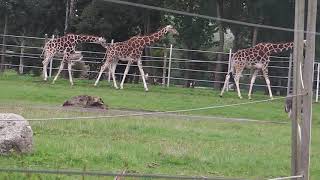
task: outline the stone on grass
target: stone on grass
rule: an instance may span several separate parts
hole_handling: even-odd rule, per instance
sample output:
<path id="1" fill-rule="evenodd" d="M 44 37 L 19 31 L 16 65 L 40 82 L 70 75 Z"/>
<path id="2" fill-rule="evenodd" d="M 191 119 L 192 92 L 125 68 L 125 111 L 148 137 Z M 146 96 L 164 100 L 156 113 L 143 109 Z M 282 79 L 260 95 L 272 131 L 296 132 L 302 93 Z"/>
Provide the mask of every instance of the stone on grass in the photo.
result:
<path id="1" fill-rule="evenodd" d="M 68 100 L 64 102 L 63 106 L 72 106 L 76 107 L 91 108 L 103 109 L 106 110 L 107 108 L 107 104 L 106 106 L 102 99 L 102 98 L 94 96 L 84 95 L 81 95 L 73 97 Z"/>
<path id="2" fill-rule="evenodd" d="M 32 151 L 33 143 L 33 132 L 30 125 L 29 126 L 29 122 L 19 115 L 11 113 L 0 113 L 0 155 L 8 155 L 14 152 L 15 153 L 29 153 Z"/>

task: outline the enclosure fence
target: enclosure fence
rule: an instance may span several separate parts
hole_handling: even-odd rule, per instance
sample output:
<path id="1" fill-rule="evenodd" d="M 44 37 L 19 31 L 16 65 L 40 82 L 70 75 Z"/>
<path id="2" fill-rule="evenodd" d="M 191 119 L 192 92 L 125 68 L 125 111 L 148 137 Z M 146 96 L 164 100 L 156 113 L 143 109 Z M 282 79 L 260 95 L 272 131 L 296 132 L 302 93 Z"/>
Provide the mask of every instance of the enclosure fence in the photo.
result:
<path id="1" fill-rule="evenodd" d="M 76 170 L 72 169 L 37 169 L 7 168 L 0 168 L 0 172 L 12 173 L 49 174 L 60 175 L 64 175 L 89 176 L 93 176 L 112 177 L 116 176 L 121 177 L 142 178 L 165 179 L 192 179 L 196 180 L 200 179 L 215 180 L 242 180 L 242 178 L 232 178 L 218 177 L 196 176 L 186 176 L 158 174 L 147 174 L 129 173 L 123 172 L 121 173 L 102 171 Z M 229 104 L 225 105 L 217 105 L 197 108 L 176 110 L 157 112 L 152 112 L 133 114 L 127 114 L 108 116 L 75 117 L 59 118 L 52 117 L 50 118 L 25 119 L 31 121 L 51 121 L 56 120 L 60 121 L 61 120 L 65 121 L 72 120 L 85 120 L 100 119 L 107 120 L 111 118 L 120 117 L 142 116 L 151 115 L 163 114 L 178 113 L 203 110 L 212 109 L 232 107 L 243 105 L 262 103 L 265 103 L 282 99 L 287 97 L 276 97 L 278 98 L 270 99 L 258 100 L 240 103 Z M 299 178 L 303 177 L 303 175 L 294 175 L 296 176 L 291 176 L 272 178 L 264 178 L 267 180 L 287 180 Z M 305 95 L 305 93 L 301 94 L 290 95 L 290 97 L 303 96 Z M 11 118 L 10 121 L 21 121 L 21 119 L 17 120 Z M 7 120 L 0 120 L 3 121 L 9 121 Z M 254 122 L 259 122 L 257 121 L 251 121 Z"/>
<path id="2" fill-rule="evenodd" d="M 157 47 L 151 46 L 146 48 L 151 52 L 150 55 L 141 57 L 145 71 L 148 75 L 149 83 L 170 87 L 170 85 L 189 85 L 191 82 L 195 87 L 202 88 L 200 87 L 208 88 L 212 87 L 216 83 L 223 85 L 225 76 L 230 69 L 230 63 L 232 55 L 232 49 L 227 52 L 221 52 L 206 50 L 195 50 L 176 48 L 171 44 L 169 47 Z M 35 37 L 12 35 L 6 35 L 0 34 L 0 38 L 6 37 L 6 44 L 0 44 L 5 51 L 0 52 L 0 56 L 5 56 L 5 62 L 0 63 L 0 65 L 16 69 L 21 74 L 30 69 L 38 69 L 39 72 L 42 68 L 42 58 L 40 58 L 45 41 L 50 38 Z M 272 59 L 269 65 L 269 77 L 271 80 L 271 87 L 279 94 L 284 91 L 287 95 L 291 92 L 290 88 L 292 79 L 292 56 L 287 57 L 271 56 Z M 105 52 L 89 51 L 80 51 L 85 55 L 82 61 L 91 67 L 86 73 L 95 74 L 91 77 L 95 78 L 99 71 L 100 66 L 102 65 Z M 319 72 L 320 67 L 318 62 L 314 64 L 315 72 L 315 80 L 314 85 L 316 102 L 318 102 L 320 73 Z M 58 69 L 58 65 L 62 59 L 60 58 L 54 58 L 48 67 L 49 77 Z M 243 77 L 240 84 L 247 88 L 249 85 L 251 74 L 248 69 L 243 73 Z M 133 64 L 128 76 L 139 78 L 140 74 L 137 72 L 132 71 L 137 69 L 137 65 Z M 259 89 L 264 89 L 266 85 L 263 78 L 256 80 L 255 86 Z M 194 53 L 200 59 L 195 59 L 186 57 L 187 53 Z M 217 61 L 217 54 L 223 55 L 223 61 Z M 117 71 L 116 74 L 119 78 L 123 75 L 123 71 Z M 117 65 L 124 70 L 125 63 L 121 62 Z M 217 71 L 216 67 L 220 64 L 223 70 Z M 73 72 L 81 72 L 84 70 L 72 69 Z M 219 80 L 214 76 L 220 76 Z M 20 44 L 15 43 L 19 40 Z M 33 45 L 38 43 L 38 46 Z M 226 89 L 229 90 L 229 85 Z M 262 75 L 257 76 L 262 77 Z"/>

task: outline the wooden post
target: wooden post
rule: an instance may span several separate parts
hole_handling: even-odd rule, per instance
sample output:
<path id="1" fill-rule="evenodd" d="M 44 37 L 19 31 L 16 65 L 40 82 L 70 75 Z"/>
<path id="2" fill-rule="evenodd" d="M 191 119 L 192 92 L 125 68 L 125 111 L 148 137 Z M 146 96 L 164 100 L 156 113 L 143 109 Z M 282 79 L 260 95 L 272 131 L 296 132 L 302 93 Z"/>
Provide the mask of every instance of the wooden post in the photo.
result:
<path id="1" fill-rule="evenodd" d="M 164 55 L 163 70 L 162 84 L 164 87 L 166 80 L 165 81 L 166 77 L 167 63 L 167 48 L 165 47 L 164 51 Z"/>
<path id="2" fill-rule="evenodd" d="M 287 95 L 289 95 L 290 94 L 291 86 L 292 70 L 292 64 L 293 58 L 292 57 L 292 53 L 290 53 L 289 60 L 289 68 L 288 72 L 287 87 Z"/>
<path id="3" fill-rule="evenodd" d="M 5 60 L 6 48 L 6 44 L 5 46 L 6 42 L 7 27 L 8 21 L 8 15 L 6 12 L 5 17 L 5 21 L 3 33 L 2 48 L 2 54 L 0 64 L 1 62 L 0 67 L 0 72 L 4 72 L 5 68 Z"/>
<path id="4" fill-rule="evenodd" d="M 320 73 L 320 63 L 317 63 L 317 79 L 316 83 L 317 81 L 316 90 L 316 102 L 320 101 L 319 100 L 319 87 Z"/>
<path id="5" fill-rule="evenodd" d="M 227 73 L 228 75 L 231 70 L 231 64 L 232 60 L 231 62 L 232 56 L 232 49 L 230 49 L 229 52 L 228 69 Z M 229 81 L 227 81 L 226 84 L 226 91 L 229 91 Z"/>
<path id="6" fill-rule="evenodd" d="M 23 65 L 24 67 L 23 63 L 24 64 L 23 62 L 24 58 L 24 52 L 25 38 L 22 37 L 21 40 L 20 56 L 19 69 L 19 74 L 23 74 L 24 69 Z"/>
<path id="7" fill-rule="evenodd" d="M 301 174 L 301 146 L 300 137 L 298 132 L 299 126 L 301 119 L 301 102 L 302 98 L 299 95 L 302 94 L 301 84 L 300 71 L 300 65 L 303 59 L 303 55 L 304 43 L 303 44 L 304 36 L 304 24 L 305 0 L 296 0 L 295 3 L 295 27 L 294 40 L 293 63 L 294 67 L 293 72 L 293 95 L 297 95 L 293 97 L 292 116 L 292 144 L 291 169 L 291 173 L 293 176 Z"/>
<path id="8" fill-rule="evenodd" d="M 172 44 L 170 45 L 169 58 L 168 72 L 168 76 L 167 79 L 168 77 L 167 82 L 167 87 L 169 87 L 170 83 L 171 70 L 172 56 L 172 51 L 173 45 Z"/>
<path id="9" fill-rule="evenodd" d="M 303 79 L 305 87 L 305 92 L 307 93 L 303 98 L 303 106 L 302 110 L 303 112 L 301 126 L 301 139 L 302 143 L 301 146 L 302 150 L 301 159 L 301 169 L 303 173 L 303 180 L 309 180 L 310 154 L 311 135 L 312 117 L 312 102 L 313 90 L 314 70 L 315 48 L 315 37 L 316 27 L 317 5 L 317 0 L 308 0 L 307 30 L 306 39 L 307 40 L 306 44 L 306 48 L 305 59 L 303 69 Z"/>

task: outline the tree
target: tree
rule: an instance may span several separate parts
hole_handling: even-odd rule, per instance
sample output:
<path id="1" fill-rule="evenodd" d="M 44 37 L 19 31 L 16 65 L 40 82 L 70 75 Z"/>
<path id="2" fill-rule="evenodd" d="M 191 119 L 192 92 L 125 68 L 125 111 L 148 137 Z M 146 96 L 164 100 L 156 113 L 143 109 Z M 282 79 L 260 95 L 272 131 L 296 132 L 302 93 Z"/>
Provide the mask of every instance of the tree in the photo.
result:
<path id="1" fill-rule="evenodd" d="M 219 41 L 218 52 L 223 52 L 224 48 L 224 32 L 225 32 L 223 23 L 220 21 L 217 22 L 218 26 L 219 36 Z M 224 16 L 224 0 L 216 0 L 217 17 L 219 18 L 223 18 Z M 223 82 L 223 75 L 220 73 L 215 73 L 214 80 L 217 83 L 214 83 L 214 88 L 219 89 L 220 89 L 223 84 L 220 82 Z M 222 72 L 223 68 L 223 64 L 221 63 L 220 63 L 223 59 L 223 54 L 219 53 L 217 56 L 217 61 L 220 61 L 216 65 L 215 71 L 218 72 Z"/>
<path id="2" fill-rule="evenodd" d="M 178 15 L 170 14 L 166 14 L 164 17 L 164 21 L 175 26 L 179 33 L 179 35 L 177 38 L 177 43 L 181 47 L 189 49 L 201 49 L 208 48 L 214 45 L 213 42 L 213 34 L 217 31 L 215 23 L 209 20 L 201 18 L 195 17 Z M 170 1 L 166 2 L 166 6 L 172 9 L 175 9 L 192 13 L 202 14 L 208 12 L 208 3 L 211 1 L 205 0 L 176 0 L 174 4 Z M 198 64 L 186 62 L 182 68 L 187 69 L 196 69 Z M 186 55 L 187 59 L 194 59 L 200 56 L 196 53 L 189 51 Z M 191 79 L 194 75 L 189 71 L 184 71 L 184 79 Z M 185 86 L 188 86 L 189 81 L 185 81 Z"/>

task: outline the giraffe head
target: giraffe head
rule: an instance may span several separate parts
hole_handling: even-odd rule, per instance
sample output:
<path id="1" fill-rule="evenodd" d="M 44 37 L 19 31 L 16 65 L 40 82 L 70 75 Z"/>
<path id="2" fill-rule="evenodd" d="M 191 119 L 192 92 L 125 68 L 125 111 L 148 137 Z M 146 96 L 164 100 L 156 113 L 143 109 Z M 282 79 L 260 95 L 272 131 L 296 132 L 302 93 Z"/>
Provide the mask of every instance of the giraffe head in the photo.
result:
<path id="1" fill-rule="evenodd" d="M 102 37 L 92 36 L 91 35 L 83 37 L 88 39 L 85 39 L 85 41 L 94 43 L 99 44 L 104 47 L 107 45 L 106 40 L 106 39 Z"/>
<path id="2" fill-rule="evenodd" d="M 178 31 L 171 25 L 168 25 L 164 28 L 166 28 L 167 32 L 170 32 L 175 35 L 179 35 Z"/>
<path id="3" fill-rule="evenodd" d="M 96 41 L 97 44 L 100 44 L 104 47 L 107 45 L 106 40 L 105 38 L 101 37 L 99 37 Z"/>

